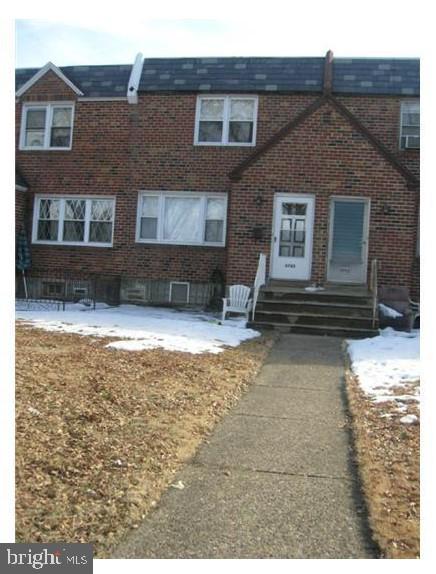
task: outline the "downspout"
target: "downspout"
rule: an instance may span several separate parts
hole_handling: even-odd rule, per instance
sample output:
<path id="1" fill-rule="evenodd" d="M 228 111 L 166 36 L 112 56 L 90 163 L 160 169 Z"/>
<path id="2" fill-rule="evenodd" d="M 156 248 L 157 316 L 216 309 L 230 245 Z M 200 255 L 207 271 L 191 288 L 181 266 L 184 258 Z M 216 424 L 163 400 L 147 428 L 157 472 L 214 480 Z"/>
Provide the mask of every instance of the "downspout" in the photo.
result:
<path id="1" fill-rule="evenodd" d="M 129 104 L 138 104 L 138 93 L 139 85 L 142 73 L 143 65 L 143 57 L 142 53 L 138 53 L 135 59 L 130 76 L 128 83 L 127 92 L 127 99 Z"/>

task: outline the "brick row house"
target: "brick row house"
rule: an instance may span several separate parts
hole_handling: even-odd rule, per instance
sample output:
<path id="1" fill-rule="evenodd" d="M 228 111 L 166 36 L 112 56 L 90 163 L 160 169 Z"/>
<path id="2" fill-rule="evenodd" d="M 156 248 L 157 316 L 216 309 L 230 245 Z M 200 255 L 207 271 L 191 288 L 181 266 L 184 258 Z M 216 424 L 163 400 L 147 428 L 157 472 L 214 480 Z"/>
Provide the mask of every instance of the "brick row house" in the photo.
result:
<path id="1" fill-rule="evenodd" d="M 407 287 L 416 298 L 419 290 L 418 216 L 419 205 L 419 61 L 414 59 L 334 59 L 330 51 L 325 58 L 202 58 L 144 59 L 139 54 L 133 65 L 57 67 L 50 63 L 40 69 L 17 69 L 16 115 L 17 171 L 27 209 L 17 206 L 18 227 L 25 226 L 31 243 L 32 267 L 30 274 L 46 295 L 62 292 L 67 277 L 85 282 L 89 276 L 117 276 L 120 281 L 122 302 L 208 304 L 218 277 L 226 284 L 253 284 L 260 253 L 267 255 L 267 279 L 292 285 L 367 286 L 373 260 L 377 261 L 379 284 Z M 42 287 L 37 277 L 60 277 L 50 281 Z"/>

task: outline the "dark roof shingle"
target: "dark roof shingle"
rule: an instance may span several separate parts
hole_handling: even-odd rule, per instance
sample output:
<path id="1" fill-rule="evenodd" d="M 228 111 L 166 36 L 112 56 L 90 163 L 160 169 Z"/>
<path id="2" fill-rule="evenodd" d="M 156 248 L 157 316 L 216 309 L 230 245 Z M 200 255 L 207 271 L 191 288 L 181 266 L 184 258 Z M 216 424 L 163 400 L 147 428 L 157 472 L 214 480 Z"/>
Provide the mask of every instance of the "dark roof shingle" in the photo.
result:
<path id="1" fill-rule="evenodd" d="M 127 90 L 127 86 L 132 67 L 131 65 L 96 65 L 94 66 L 68 66 L 59 68 L 66 77 L 76 86 L 81 90 L 86 97 L 115 97 L 126 96 Z M 16 69 L 16 91 L 33 76 L 39 69 L 32 68 Z"/>
<path id="2" fill-rule="evenodd" d="M 271 58 L 167 58 L 145 59 L 139 89 L 144 92 L 157 91 L 232 92 L 322 92 L 325 58 Z M 333 59 L 333 93 L 419 95 L 419 59 L 404 59 L 364 58 L 342 59 Z"/>
<path id="3" fill-rule="evenodd" d="M 241 92 L 322 92 L 324 65 L 324 58 L 270 58 L 247 57 L 229 58 L 157 58 L 145 59 L 139 86 L 139 92 Z M 419 59 L 355 58 L 348 59 L 338 58 L 333 60 L 333 81 L 332 92 L 340 94 L 419 95 Z M 67 78 L 73 82 L 87 97 L 113 97 L 126 96 L 132 65 L 70 66 L 60 68 Z M 16 84 L 17 90 L 36 73 L 38 69 L 17 69 L 16 74 Z"/>
<path id="4" fill-rule="evenodd" d="M 139 91 L 206 91 L 223 92 L 230 91 L 248 92 L 271 91 L 320 91 L 322 87 L 323 58 L 158 58 L 154 59 L 145 59 L 139 87 Z"/>
<path id="5" fill-rule="evenodd" d="M 382 94 L 409 95 L 420 95 L 420 68 L 418 59 L 384 59 L 372 58 L 338 59 L 333 61 L 333 90 L 337 93 Z"/>

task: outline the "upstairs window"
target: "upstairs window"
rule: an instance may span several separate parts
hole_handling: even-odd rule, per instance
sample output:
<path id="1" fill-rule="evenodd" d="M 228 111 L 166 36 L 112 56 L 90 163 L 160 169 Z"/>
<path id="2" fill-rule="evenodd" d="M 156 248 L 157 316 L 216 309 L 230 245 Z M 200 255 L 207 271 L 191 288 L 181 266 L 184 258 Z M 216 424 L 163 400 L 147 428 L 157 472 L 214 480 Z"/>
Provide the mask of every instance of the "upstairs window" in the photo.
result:
<path id="1" fill-rule="evenodd" d="M 35 202 L 33 232 L 33 242 L 37 243 L 77 245 L 108 246 L 112 245 L 115 204 L 114 198 L 58 197 L 36 197 Z"/>
<path id="2" fill-rule="evenodd" d="M 403 102 L 401 106 L 401 119 L 400 142 L 400 149 L 420 149 L 420 106 L 418 102 Z"/>
<path id="3" fill-rule="evenodd" d="M 227 203 L 227 196 L 206 193 L 188 192 L 141 192 L 138 199 L 137 242 L 150 243 L 165 243 L 183 245 L 208 245 L 223 246 L 225 242 L 225 227 Z"/>
<path id="4" fill-rule="evenodd" d="M 58 103 L 60 104 L 52 104 L 24 105 L 22 118 L 20 142 L 20 149 L 27 150 L 71 150 L 72 138 L 73 112 L 73 104 Z"/>
<path id="5" fill-rule="evenodd" d="M 199 96 L 197 102 L 195 134 L 195 144 L 201 145 L 255 146 L 255 140 L 257 116 L 257 98 L 241 96 Z"/>

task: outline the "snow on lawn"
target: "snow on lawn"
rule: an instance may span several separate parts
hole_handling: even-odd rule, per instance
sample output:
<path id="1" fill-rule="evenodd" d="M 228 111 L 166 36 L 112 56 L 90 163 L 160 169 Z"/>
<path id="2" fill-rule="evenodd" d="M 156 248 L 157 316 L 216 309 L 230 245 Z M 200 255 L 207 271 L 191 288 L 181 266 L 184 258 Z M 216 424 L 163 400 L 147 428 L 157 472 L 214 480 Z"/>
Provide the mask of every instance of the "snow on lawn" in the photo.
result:
<path id="1" fill-rule="evenodd" d="M 152 307 L 143 307 L 131 305 L 122 305 L 118 307 L 109 307 L 100 303 L 95 310 L 78 303 L 76 304 L 67 304 L 64 311 L 53 311 L 38 309 L 20 310 L 16 311 L 16 317 L 44 330 L 104 337 L 120 338 L 121 340 L 109 343 L 107 347 L 126 350 L 141 350 L 161 347 L 168 350 L 195 353 L 211 352 L 215 354 L 223 351 L 224 346 L 236 347 L 243 341 L 259 336 L 257 331 L 245 328 L 246 322 L 240 319 L 228 319 L 220 326 L 218 319 L 211 314 Z"/>
<path id="2" fill-rule="evenodd" d="M 410 391 L 411 384 L 420 378 L 419 361 L 419 345 L 420 341 L 419 330 L 409 333 L 396 331 L 389 327 L 380 331 L 380 336 L 361 340 L 347 340 L 352 370 L 357 377 L 361 388 L 374 402 L 396 401 L 400 412 L 406 410 L 404 403 L 412 402 L 419 402 L 419 387 L 415 386 L 413 391 Z"/>

